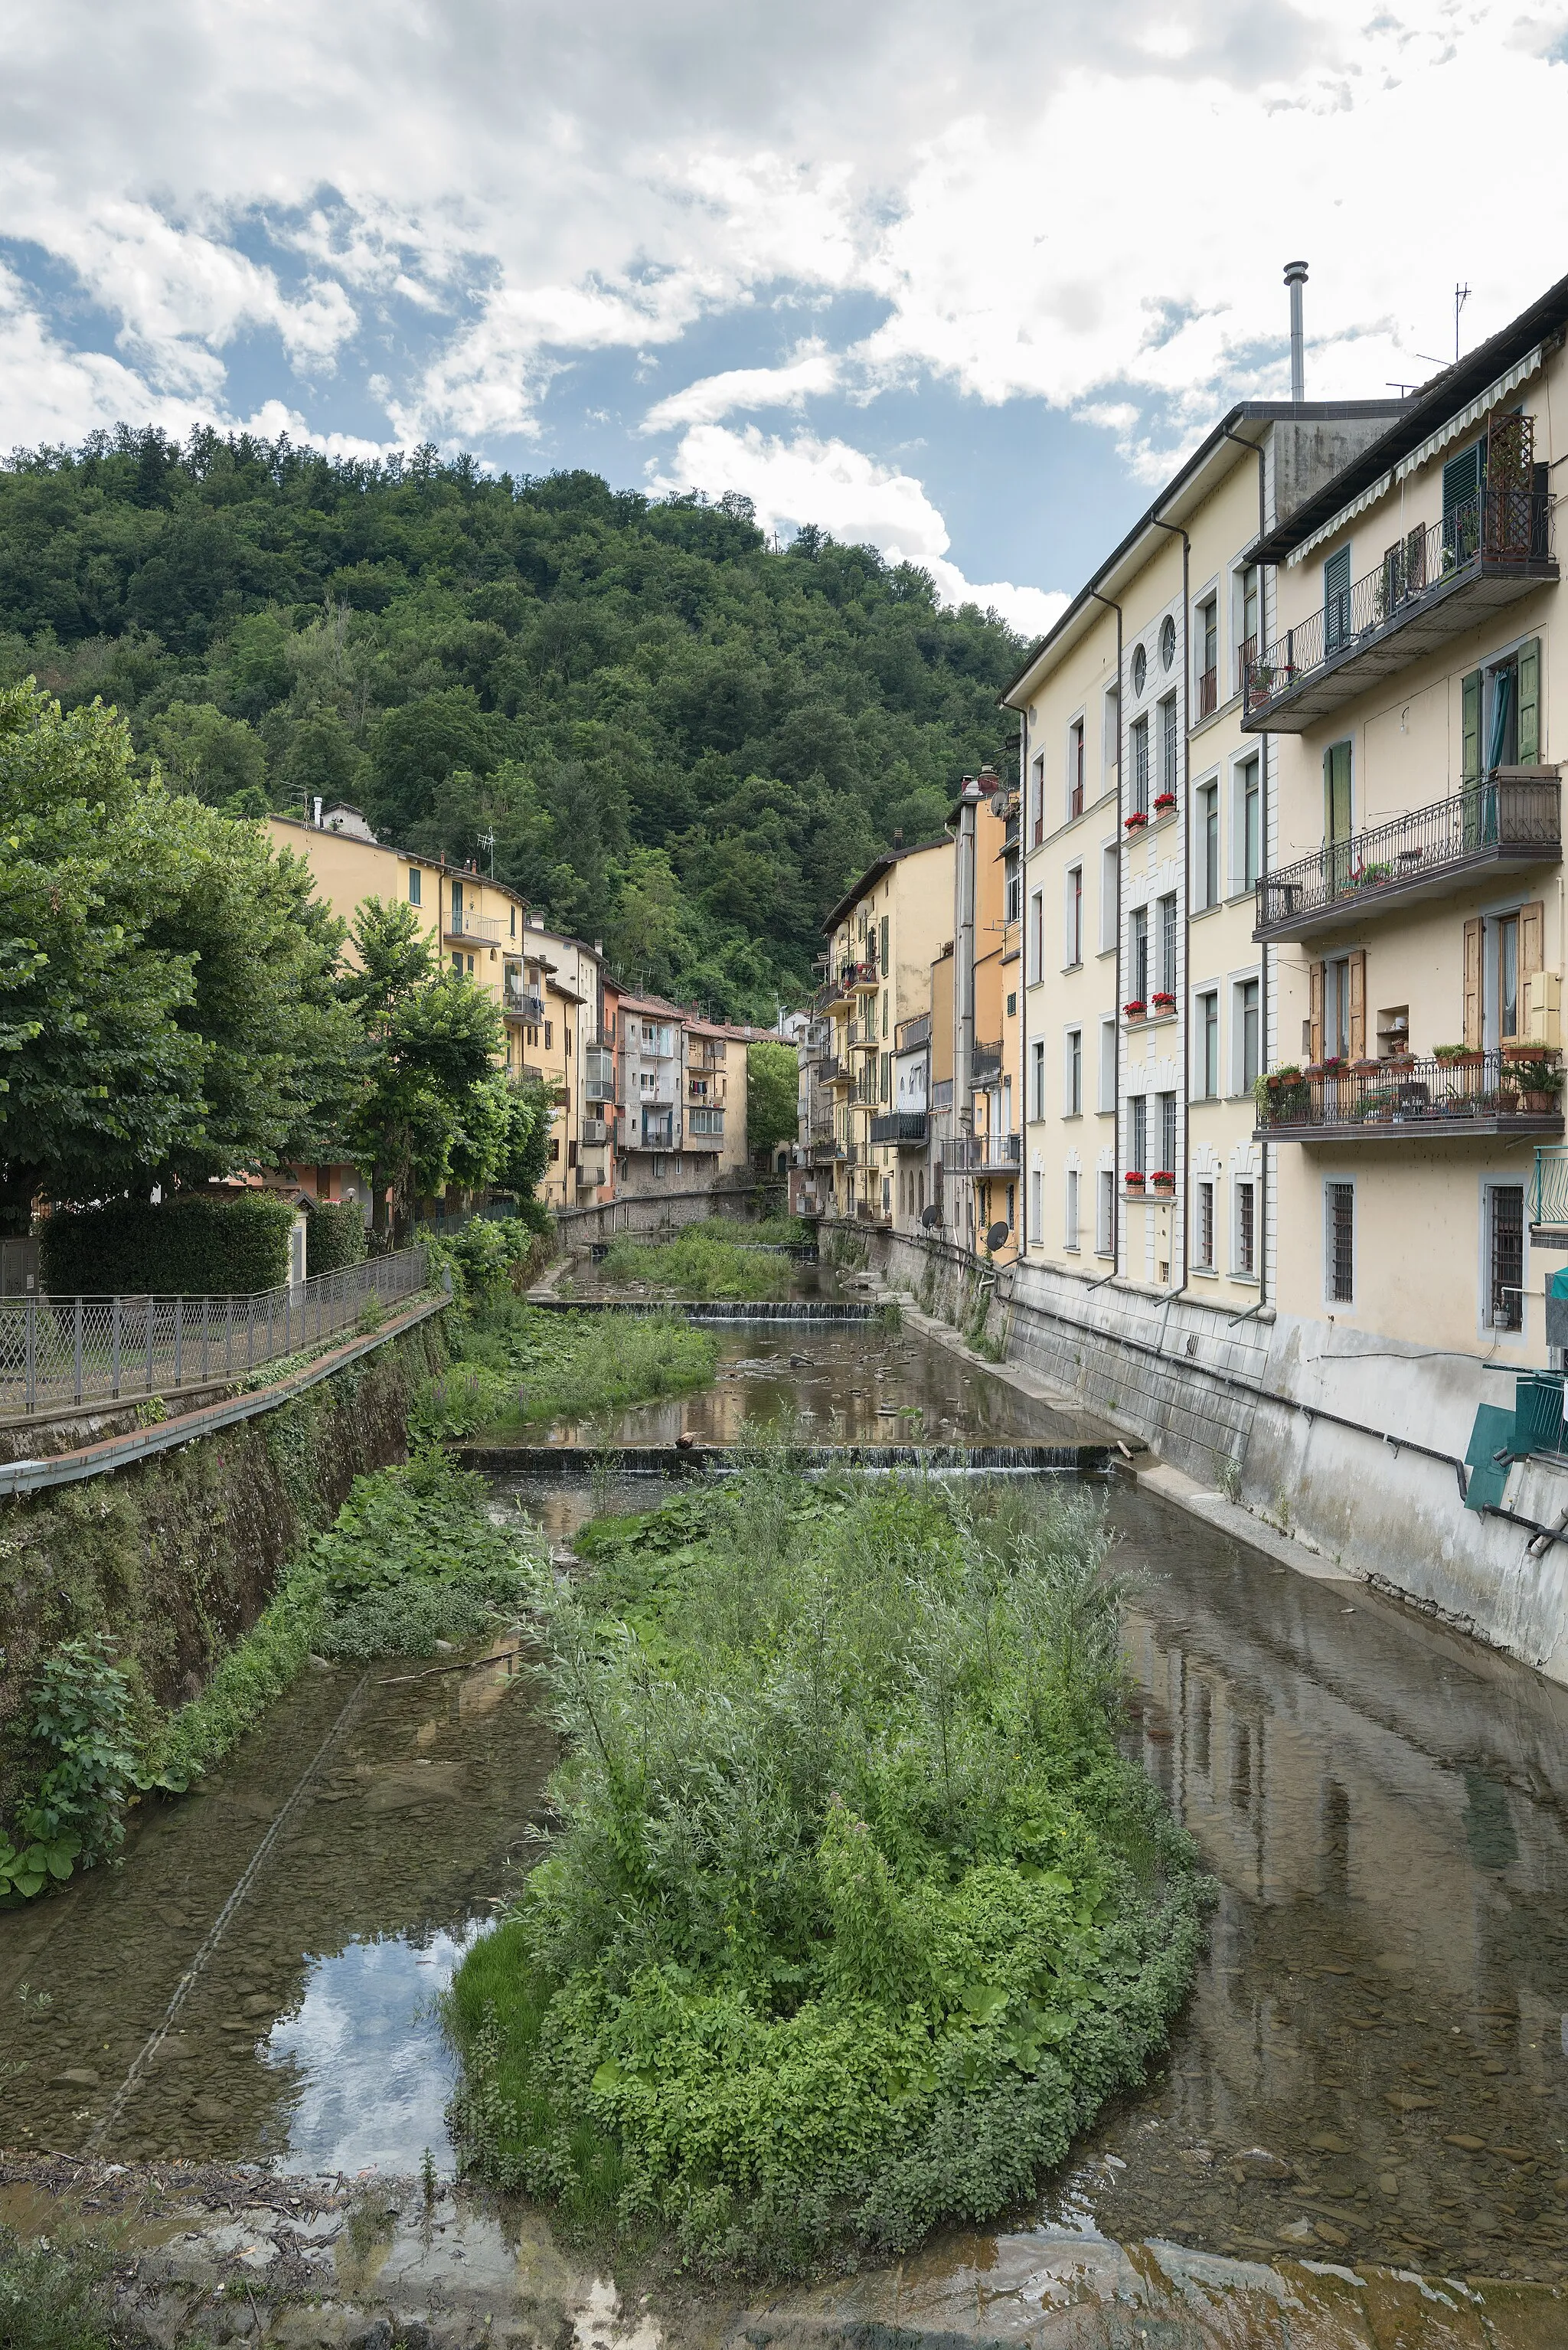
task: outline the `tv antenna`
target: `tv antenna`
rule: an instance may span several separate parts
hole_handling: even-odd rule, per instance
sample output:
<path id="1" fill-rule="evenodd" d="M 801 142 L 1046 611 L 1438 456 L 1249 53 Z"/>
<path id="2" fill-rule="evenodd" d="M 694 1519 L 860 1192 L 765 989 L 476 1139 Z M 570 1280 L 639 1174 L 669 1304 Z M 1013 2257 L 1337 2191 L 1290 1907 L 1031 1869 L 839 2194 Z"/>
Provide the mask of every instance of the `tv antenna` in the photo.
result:
<path id="1" fill-rule="evenodd" d="M 483 850 L 488 850 L 490 862 L 489 878 L 494 879 L 494 861 L 495 836 L 493 829 L 476 835 L 476 845 Z"/>
<path id="2" fill-rule="evenodd" d="M 1454 359 L 1457 365 L 1459 356 L 1460 315 L 1465 305 L 1470 296 L 1471 289 L 1469 284 L 1461 286 L 1456 282 L 1454 300 L 1455 338 Z"/>

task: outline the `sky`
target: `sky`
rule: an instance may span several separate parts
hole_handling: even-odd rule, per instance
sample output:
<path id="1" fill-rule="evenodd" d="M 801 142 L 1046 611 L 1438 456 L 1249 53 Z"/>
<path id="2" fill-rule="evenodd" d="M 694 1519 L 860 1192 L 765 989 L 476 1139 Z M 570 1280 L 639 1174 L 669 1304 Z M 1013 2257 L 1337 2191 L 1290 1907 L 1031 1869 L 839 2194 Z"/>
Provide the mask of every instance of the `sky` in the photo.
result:
<path id="1" fill-rule="evenodd" d="M 1287 259 L 1307 259 L 1307 395 L 1385 398 L 1454 356 L 1456 285 L 1467 350 L 1568 270 L 1568 182 L 1558 154 L 1568 111 L 1568 0 L 1353 7 L 1339 0 L 1196 0 L 1180 12 L 1128 0 L 0 0 L 0 449 L 69 443 L 116 421 L 242 426 L 364 456 L 427 442 L 515 474 L 587 465 L 620 487 L 744 494 L 784 538 L 806 522 L 929 568 L 944 598 L 993 606 L 1026 635 L 1042 629 L 1229 403 L 1288 392 Z"/>

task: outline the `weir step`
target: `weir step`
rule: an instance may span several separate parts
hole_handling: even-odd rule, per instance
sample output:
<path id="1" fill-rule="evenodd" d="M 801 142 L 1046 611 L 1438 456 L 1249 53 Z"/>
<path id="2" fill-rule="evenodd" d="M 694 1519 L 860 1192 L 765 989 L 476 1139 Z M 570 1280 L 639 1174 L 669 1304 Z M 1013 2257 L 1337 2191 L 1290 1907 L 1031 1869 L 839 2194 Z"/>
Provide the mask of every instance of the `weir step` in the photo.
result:
<path id="1" fill-rule="evenodd" d="M 1106 1443 L 952 1445 L 834 1445 L 778 1449 L 780 1464 L 807 1473 L 837 1471 L 868 1473 L 909 1469 L 941 1474 L 1012 1474 L 1104 1477 L 1113 1467 L 1113 1449 Z M 493 1475 L 587 1479 L 607 1465 L 615 1474 L 635 1477 L 687 1477 L 733 1473 L 756 1464 L 760 1449 L 722 1446 L 559 1444 L 556 1445 L 462 1445 L 450 1448 L 462 1467 Z"/>
<path id="2" fill-rule="evenodd" d="M 541 1310 L 561 1313 L 604 1313 L 649 1315 L 668 1313 L 680 1314 L 694 1323 L 774 1323 L 802 1322 L 852 1324 L 875 1320 L 881 1309 L 872 1302 L 862 1300 L 822 1300 L 742 1301 L 668 1299 L 584 1298 L 529 1295 L 528 1304 Z"/>

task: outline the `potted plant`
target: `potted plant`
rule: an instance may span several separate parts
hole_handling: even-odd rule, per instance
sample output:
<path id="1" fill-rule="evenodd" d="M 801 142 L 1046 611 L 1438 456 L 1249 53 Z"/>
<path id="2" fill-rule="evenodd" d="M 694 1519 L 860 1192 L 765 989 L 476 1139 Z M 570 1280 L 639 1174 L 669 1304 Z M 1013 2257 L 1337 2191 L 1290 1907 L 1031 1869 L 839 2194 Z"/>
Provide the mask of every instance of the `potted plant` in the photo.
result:
<path id="1" fill-rule="evenodd" d="M 1254 1101 L 1260 1122 L 1266 1125 L 1301 1121 L 1310 1111 L 1310 1087 L 1306 1075 L 1298 1065 L 1285 1065 L 1254 1080 Z"/>
<path id="2" fill-rule="evenodd" d="M 1484 1056 L 1479 1048 L 1461 1043 L 1458 1044 L 1435 1045 L 1431 1049 L 1431 1057 L 1440 1063 L 1455 1067 L 1481 1064 Z"/>
<path id="3" fill-rule="evenodd" d="M 1150 1178 L 1155 1193 L 1169 1197 L 1174 1197 L 1177 1178 L 1174 1170 L 1155 1170 Z"/>
<path id="4" fill-rule="evenodd" d="M 1135 810 L 1124 818 L 1124 827 L 1130 831 L 1146 827 L 1148 819 L 1145 812 Z"/>
<path id="5" fill-rule="evenodd" d="M 1145 1184 L 1145 1173 L 1141 1170 L 1127 1170 L 1124 1174 L 1124 1187 L 1130 1191 L 1143 1192 Z"/>
<path id="6" fill-rule="evenodd" d="M 1154 1011 L 1157 1014 L 1162 1012 L 1174 1012 L 1176 1004 L 1176 998 L 1174 993 L 1168 991 L 1155 991 L 1150 1001 Z"/>
<path id="7" fill-rule="evenodd" d="M 1141 1020 L 1146 1016 L 1147 1007 L 1144 999 L 1136 998 L 1126 1001 L 1123 1007 L 1124 1017 L 1129 1020 Z"/>
<path id="8" fill-rule="evenodd" d="M 1178 803 L 1175 792 L 1162 791 L 1154 797 L 1153 807 L 1157 815 L 1174 811 Z"/>
<path id="9" fill-rule="evenodd" d="M 1528 1115 L 1551 1116 L 1560 1108 L 1565 1077 L 1553 1048 L 1536 1048 L 1530 1057 L 1513 1058 L 1511 1074 L 1520 1087 L 1522 1110 Z"/>

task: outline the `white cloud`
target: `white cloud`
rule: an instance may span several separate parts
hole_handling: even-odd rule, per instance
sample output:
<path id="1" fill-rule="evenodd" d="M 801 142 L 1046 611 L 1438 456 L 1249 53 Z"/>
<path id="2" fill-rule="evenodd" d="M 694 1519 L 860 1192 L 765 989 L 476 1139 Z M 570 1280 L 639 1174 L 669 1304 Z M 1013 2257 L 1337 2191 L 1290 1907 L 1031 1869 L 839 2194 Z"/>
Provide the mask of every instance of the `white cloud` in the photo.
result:
<path id="1" fill-rule="evenodd" d="M 769 531 L 815 524 L 843 542 L 874 545 L 890 563 L 909 562 L 929 571 L 944 600 L 996 608 L 1023 635 L 1042 635 L 1065 606 L 1065 596 L 1009 582 L 971 583 L 947 556 L 950 540 L 945 523 L 918 479 L 886 466 L 840 439 L 824 440 L 804 432 L 786 441 L 749 425 L 740 431 L 706 423 L 687 432 L 670 465 L 656 474 L 652 486 L 664 492 L 697 487 L 714 496 L 733 490 L 752 499 L 760 526 Z"/>
<path id="2" fill-rule="evenodd" d="M 650 432 L 714 421 L 739 410 L 802 406 L 806 397 L 827 393 L 836 388 L 841 373 L 841 362 L 821 341 L 807 342 L 784 366 L 728 370 L 696 381 L 653 405 L 643 420 L 641 431 Z"/>

